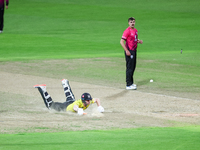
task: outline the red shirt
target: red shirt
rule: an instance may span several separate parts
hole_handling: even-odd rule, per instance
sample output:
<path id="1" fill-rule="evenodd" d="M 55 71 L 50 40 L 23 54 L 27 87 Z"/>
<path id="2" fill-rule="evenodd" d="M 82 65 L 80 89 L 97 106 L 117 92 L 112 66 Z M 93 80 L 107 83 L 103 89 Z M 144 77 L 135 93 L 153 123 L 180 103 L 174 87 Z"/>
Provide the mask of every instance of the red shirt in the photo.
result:
<path id="1" fill-rule="evenodd" d="M 138 32 L 137 29 L 133 28 L 135 29 L 131 29 L 129 26 L 123 33 L 122 38 L 123 39 L 126 41 L 126 46 L 128 50 L 132 50 L 136 51 L 137 45 L 138 36 Z"/>

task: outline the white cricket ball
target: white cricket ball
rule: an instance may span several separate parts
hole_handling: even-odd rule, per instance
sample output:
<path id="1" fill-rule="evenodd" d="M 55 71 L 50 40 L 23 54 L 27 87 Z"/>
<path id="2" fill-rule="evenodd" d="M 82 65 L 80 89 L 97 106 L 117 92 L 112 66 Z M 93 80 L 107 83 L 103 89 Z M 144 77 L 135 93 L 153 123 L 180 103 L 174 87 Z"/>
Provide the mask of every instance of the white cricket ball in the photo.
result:
<path id="1" fill-rule="evenodd" d="M 153 79 L 151 79 L 150 82 L 153 82 Z"/>

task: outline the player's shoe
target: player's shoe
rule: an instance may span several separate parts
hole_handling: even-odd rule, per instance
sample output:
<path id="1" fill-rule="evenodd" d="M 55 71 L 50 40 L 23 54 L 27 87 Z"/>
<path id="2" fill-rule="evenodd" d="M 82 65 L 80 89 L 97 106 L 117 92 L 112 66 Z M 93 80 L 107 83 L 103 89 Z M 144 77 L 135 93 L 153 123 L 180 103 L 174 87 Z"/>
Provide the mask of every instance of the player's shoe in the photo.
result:
<path id="1" fill-rule="evenodd" d="M 62 82 L 63 89 L 64 87 L 64 92 L 66 97 L 66 101 L 74 101 L 75 99 L 75 97 L 73 93 L 69 84 L 69 81 L 66 79 L 62 79 L 61 83 Z"/>
<path id="2" fill-rule="evenodd" d="M 3 33 L 2 29 L 1 31 L 0 29 L 0 33 Z"/>
<path id="3" fill-rule="evenodd" d="M 138 88 L 136 86 L 130 85 L 131 86 L 126 86 L 126 89 L 129 90 L 136 90 Z"/>
<path id="4" fill-rule="evenodd" d="M 137 85 L 135 84 L 130 85 L 133 86 L 137 88 Z"/>
<path id="5" fill-rule="evenodd" d="M 62 79 L 62 84 L 63 88 L 70 86 L 69 85 L 69 81 L 66 79 Z"/>
<path id="6" fill-rule="evenodd" d="M 43 91 L 46 92 L 46 84 L 40 84 L 42 85 L 36 84 L 38 85 L 34 85 L 34 88 L 39 88 Z"/>

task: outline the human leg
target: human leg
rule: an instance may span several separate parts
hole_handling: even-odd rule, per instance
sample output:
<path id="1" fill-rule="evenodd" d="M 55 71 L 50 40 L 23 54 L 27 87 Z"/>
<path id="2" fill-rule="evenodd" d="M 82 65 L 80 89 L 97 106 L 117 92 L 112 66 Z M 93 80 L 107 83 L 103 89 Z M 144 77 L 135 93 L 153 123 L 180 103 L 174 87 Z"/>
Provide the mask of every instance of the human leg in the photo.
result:
<path id="1" fill-rule="evenodd" d="M 133 84 L 133 55 L 129 56 L 128 57 L 125 53 L 126 61 L 126 85 L 129 86 Z"/>
<path id="2" fill-rule="evenodd" d="M 69 84 L 69 81 L 67 79 L 63 79 L 62 81 L 62 85 L 64 89 L 64 92 L 66 97 L 66 101 L 69 102 L 74 102 L 75 101 L 75 97 Z"/>
<path id="3" fill-rule="evenodd" d="M 44 84 L 40 85 L 36 85 L 33 87 L 38 88 L 38 90 L 40 93 L 43 99 L 45 104 L 48 109 L 51 109 L 51 106 L 53 102 L 51 96 L 47 93 L 46 89 L 46 85 Z"/>
<path id="4" fill-rule="evenodd" d="M 53 102 L 51 106 L 51 109 L 53 109 L 59 112 L 62 111 L 66 111 L 66 109 L 69 104 L 68 102 L 61 103 L 59 102 Z"/>
<path id="5" fill-rule="evenodd" d="M 136 51 L 130 51 L 131 55 L 132 56 L 127 56 L 125 52 L 126 64 L 126 89 L 137 89 L 136 85 L 134 84 L 133 75 L 135 70 L 136 64 Z"/>
<path id="6" fill-rule="evenodd" d="M 72 103 L 66 102 L 62 103 L 56 102 L 53 101 L 51 97 L 47 92 L 46 89 L 46 85 L 44 84 L 40 85 L 36 85 L 33 87 L 38 88 L 38 90 L 40 93 L 43 99 L 45 104 L 48 109 L 53 109 L 57 111 L 66 111 L 67 106 Z"/>
<path id="7" fill-rule="evenodd" d="M 131 71 L 132 75 L 132 84 L 134 84 L 134 80 L 133 76 L 135 71 L 136 65 L 136 53 L 137 55 L 136 51 L 132 51 L 131 56 L 132 54 L 133 59 L 132 57 L 132 73 Z"/>
<path id="8" fill-rule="evenodd" d="M 3 30 L 4 16 L 4 7 L 1 7 L 0 10 L 0 32 L 4 31 Z"/>

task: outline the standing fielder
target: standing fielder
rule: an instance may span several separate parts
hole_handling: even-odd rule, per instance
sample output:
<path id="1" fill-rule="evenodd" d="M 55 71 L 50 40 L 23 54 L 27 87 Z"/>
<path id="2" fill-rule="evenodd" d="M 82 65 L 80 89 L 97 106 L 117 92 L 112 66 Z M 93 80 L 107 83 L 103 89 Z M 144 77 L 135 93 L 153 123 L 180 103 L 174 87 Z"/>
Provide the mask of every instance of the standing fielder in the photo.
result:
<path id="1" fill-rule="evenodd" d="M 137 43 L 143 44 L 143 41 L 138 39 L 138 32 L 136 28 L 135 27 L 135 18 L 131 17 L 128 20 L 129 27 L 124 31 L 121 39 L 120 43 L 123 48 L 125 52 L 126 66 L 126 89 L 129 90 L 136 90 L 137 88 L 136 84 L 134 84 L 133 76 L 136 66 L 136 61 Z M 125 44 L 126 42 L 126 46 Z"/>
<path id="2" fill-rule="evenodd" d="M 104 108 L 100 105 L 100 99 L 98 98 L 92 98 L 90 94 L 88 93 L 84 93 L 81 95 L 81 99 L 77 100 L 76 101 L 73 93 L 69 84 L 69 82 L 67 79 L 63 79 L 62 81 L 62 85 L 64 89 L 64 92 L 66 97 L 66 101 L 63 103 L 58 102 L 54 102 L 51 97 L 47 92 L 46 89 L 46 85 L 44 84 L 40 85 L 36 85 L 33 87 L 37 88 L 41 95 L 47 108 L 49 109 L 53 109 L 57 111 L 67 111 L 76 112 L 79 114 L 77 115 L 82 115 L 86 114 L 83 110 L 87 109 L 91 103 L 97 103 L 99 113 L 100 112 L 104 112 Z"/>

